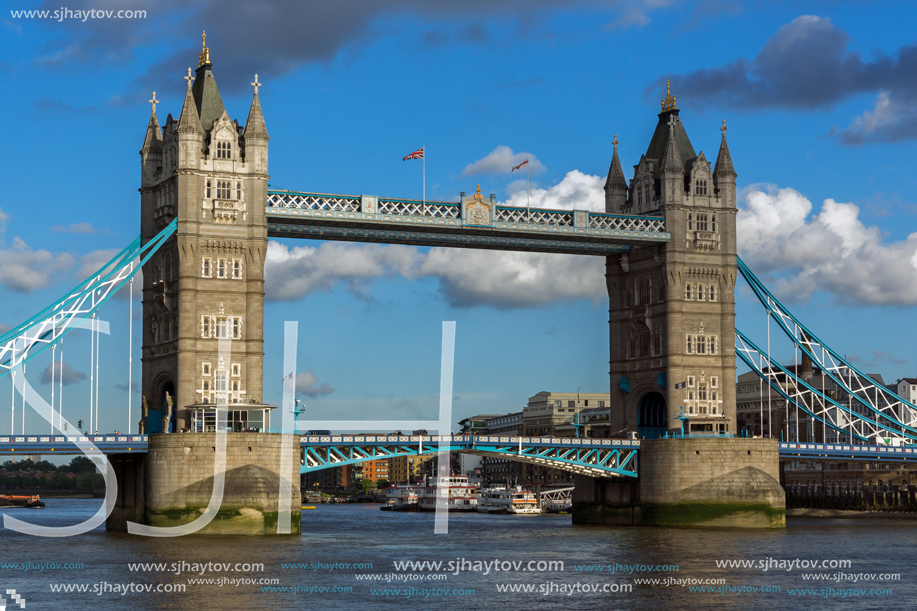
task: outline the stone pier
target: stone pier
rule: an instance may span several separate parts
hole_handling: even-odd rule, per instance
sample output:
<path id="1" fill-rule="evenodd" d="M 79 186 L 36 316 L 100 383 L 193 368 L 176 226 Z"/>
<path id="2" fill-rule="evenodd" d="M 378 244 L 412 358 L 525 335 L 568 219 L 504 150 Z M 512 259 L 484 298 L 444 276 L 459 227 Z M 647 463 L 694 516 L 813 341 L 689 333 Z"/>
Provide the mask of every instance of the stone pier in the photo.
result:
<path id="1" fill-rule="evenodd" d="M 168 527 L 186 524 L 198 518 L 209 504 L 213 488 L 216 433 L 151 434 L 148 455 L 115 455 L 110 457 L 118 479 L 118 497 L 115 508 L 107 521 L 107 530 L 127 531 L 127 520 L 153 526 Z M 299 488 L 300 450 L 298 439 L 294 437 L 292 464 L 286 474 L 280 474 L 282 434 L 230 433 L 227 437 L 226 467 L 223 498 L 218 514 L 199 534 L 238 534 L 261 535 L 277 534 L 278 504 L 281 475 L 291 479 L 291 534 L 300 534 L 301 497 Z"/>
<path id="2" fill-rule="evenodd" d="M 769 439 L 709 438 L 644 440 L 639 455 L 639 479 L 577 477 L 572 510 L 574 524 L 773 528 L 785 528 L 785 494 L 779 483 L 778 441 Z"/>

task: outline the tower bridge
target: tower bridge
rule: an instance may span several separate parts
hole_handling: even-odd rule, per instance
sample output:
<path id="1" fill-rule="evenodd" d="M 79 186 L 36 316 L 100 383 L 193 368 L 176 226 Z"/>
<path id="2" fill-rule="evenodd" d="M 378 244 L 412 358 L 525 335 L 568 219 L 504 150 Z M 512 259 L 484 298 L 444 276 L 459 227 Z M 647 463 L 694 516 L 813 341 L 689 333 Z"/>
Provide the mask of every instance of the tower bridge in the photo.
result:
<path id="1" fill-rule="evenodd" d="M 0 452 L 108 453 L 119 484 L 119 498 L 109 528 L 185 527 L 175 512 L 204 515 L 209 493 L 224 478 L 243 493 L 250 482 L 280 491 L 258 500 L 264 519 L 255 532 L 297 532 L 299 519 L 270 531 L 285 506 L 299 507 L 293 473 L 387 457 L 448 449 L 558 467 L 578 473 L 573 518 L 580 523 L 652 523 L 656 516 L 712 506 L 724 510 L 701 521 L 711 525 L 781 526 L 783 502 L 777 466 L 778 454 L 885 456 L 878 439 L 885 436 L 907 445 L 917 437 L 917 407 L 881 387 L 834 352 L 789 313 L 736 256 L 736 176 L 723 122 L 714 163 L 694 147 L 668 90 L 646 150 L 626 180 L 616 138 L 605 186 L 605 211 L 528 209 L 499 205 L 494 195 L 462 193 L 458 202 L 401 199 L 374 195 L 335 195 L 268 187 L 269 135 L 254 76 L 252 102 L 244 125 L 231 118 L 221 99 L 208 49 L 203 47 L 196 72 L 189 68 L 181 113 L 159 124 L 155 95 L 141 150 L 141 235 L 136 242 L 62 300 L 0 337 L 0 375 L 13 373 L 14 387 L 59 431 L 67 430 L 60 414 L 46 404 L 16 372 L 39 352 L 52 347 L 73 327 L 86 325 L 106 298 L 143 267 L 142 383 L 143 407 L 139 436 L 0 436 Z M 303 436 L 294 455 L 291 433 L 267 434 L 275 407 L 263 403 L 263 328 L 264 262 L 269 237 L 352 241 L 604 256 L 609 304 L 610 431 L 625 431 L 648 441 L 612 439 L 557 439 L 437 435 L 431 436 Z M 739 357 L 777 393 L 838 434 L 837 444 L 808 444 L 789 439 L 736 439 L 736 346 Z M 843 403 L 794 378 L 735 328 L 735 285 L 742 275 L 794 346 L 827 372 L 848 397 Z M 253 506 L 244 493 L 223 503 Z M 225 470 L 214 470 L 221 448 L 225 449 Z M 906 460 L 913 448 L 891 453 Z M 220 528 L 235 528 L 229 518 Z"/>

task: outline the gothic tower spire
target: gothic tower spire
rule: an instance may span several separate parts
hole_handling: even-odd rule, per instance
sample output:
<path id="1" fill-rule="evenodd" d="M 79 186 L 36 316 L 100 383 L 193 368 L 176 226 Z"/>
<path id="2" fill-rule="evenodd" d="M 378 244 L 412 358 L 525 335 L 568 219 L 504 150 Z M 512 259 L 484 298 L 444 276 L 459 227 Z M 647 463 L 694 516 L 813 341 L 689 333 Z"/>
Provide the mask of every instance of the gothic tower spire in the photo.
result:
<path id="1" fill-rule="evenodd" d="M 610 166 L 606 182 L 604 186 L 605 194 L 605 204 L 606 212 L 611 213 L 620 213 L 625 204 L 627 195 L 627 182 L 618 155 L 618 145 L 617 134 L 615 134 L 612 142 L 614 147 L 613 157 Z"/>

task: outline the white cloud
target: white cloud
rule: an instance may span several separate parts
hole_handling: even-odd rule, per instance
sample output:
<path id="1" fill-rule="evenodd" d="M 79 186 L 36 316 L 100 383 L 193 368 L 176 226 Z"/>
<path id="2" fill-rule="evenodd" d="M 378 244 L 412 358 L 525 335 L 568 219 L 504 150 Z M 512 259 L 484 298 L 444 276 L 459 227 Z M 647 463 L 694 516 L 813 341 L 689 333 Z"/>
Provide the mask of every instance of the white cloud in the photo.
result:
<path id="1" fill-rule="evenodd" d="M 765 185 L 753 185 L 741 191 L 737 221 L 739 253 L 754 272 L 776 276 L 769 284 L 781 298 L 790 301 L 808 301 L 818 291 L 829 292 L 837 303 L 856 305 L 917 305 L 917 232 L 900 241 L 886 241 L 878 227 L 865 225 L 858 218 L 860 210 L 856 205 L 825 199 L 818 213 L 811 215 L 813 207 L 810 201 L 794 189 Z"/>
<path id="2" fill-rule="evenodd" d="M 311 397 L 315 397 L 319 396 L 328 395 L 336 391 L 326 382 L 318 385 L 319 378 L 313 374 L 310 368 L 308 371 L 297 374 L 295 381 L 295 392 L 300 395 Z"/>
<path id="3" fill-rule="evenodd" d="M 290 248 L 276 241 L 269 241 L 265 266 L 265 291 L 269 300 L 291 300 L 303 297 L 315 291 L 329 291 L 336 284 L 343 282 L 356 295 L 365 295 L 368 290 L 368 283 L 375 278 L 400 276 L 411 278 L 421 257 L 416 248 L 407 246 L 395 245 L 358 244 L 327 242 L 317 247 L 306 246 Z"/>
<path id="4" fill-rule="evenodd" d="M 570 300 L 587 299 L 597 302 L 605 298 L 604 259 L 600 257 L 488 250 L 432 248 L 425 252 L 409 246 L 328 242 L 318 247 L 290 247 L 271 240 L 268 247 L 265 271 L 265 292 L 268 300 L 296 300 L 316 291 L 327 291 L 340 284 L 361 298 L 369 293 L 372 280 L 379 278 L 433 278 L 439 281 L 441 294 L 450 305 L 457 307 L 489 306 L 503 309 L 533 307 Z M 537 188 L 532 191 L 532 207 L 604 210 L 603 179 L 573 170 L 560 183 L 546 189 Z M 513 193 L 505 204 L 525 207 L 524 182 L 521 190 Z"/>
<path id="5" fill-rule="evenodd" d="M 597 302 L 607 296 L 604 275 L 605 258 L 601 257 L 522 252 L 435 248 L 430 250 L 421 268 L 423 276 L 434 276 L 439 280 L 442 294 L 450 304 L 457 307 L 490 306 L 503 309 L 534 307 L 546 304 L 577 299 L 588 299 Z"/>
<path id="6" fill-rule="evenodd" d="M 531 207 L 537 208 L 560 209 L 568 210 L 572 209 L 587 210 L 595 212 L 605 212 L 604 193 L 604 186 L 605 178 L 586 174 L 576 170 L 569 171 L 562 181 L 556 185 L 546 188 L 536 187 L 530 190 Z M 501 204 L 516 207 L 526 207 L 528 201 L 525 181 L 516 181 L 510 185 L 511 194 L 507 201 Z"/>
<path id="7" fill-rule="evenodd" d="M 0 250 L 0 285 L 9 290 L 26 293 L 45 288 L 58 281 L 61 275 L 71 268 L 74 263 L 73 257 L 67 253 L 59 253 L 55 254 L 45 250 L 32 250 L 21 238 L 17 237 L 13 240 L 12 248 Z"/>
<path id="8" fill-rule="evenodd" d="M 523 152 L 515 153 L 508 146 L 500 145 L 485 157 L 467 165 L 460 175 L 461 179 L 468 176 L 487 174 L 503 174 L 510 173 L 512 168 L 522 163 L 527 157 L 529 158 L 528 171 L 533 174 L 543 171 L 544 167 L 534 154 Z M 526 169 L 524 165 L 519 171 L 525 172 Z"/>

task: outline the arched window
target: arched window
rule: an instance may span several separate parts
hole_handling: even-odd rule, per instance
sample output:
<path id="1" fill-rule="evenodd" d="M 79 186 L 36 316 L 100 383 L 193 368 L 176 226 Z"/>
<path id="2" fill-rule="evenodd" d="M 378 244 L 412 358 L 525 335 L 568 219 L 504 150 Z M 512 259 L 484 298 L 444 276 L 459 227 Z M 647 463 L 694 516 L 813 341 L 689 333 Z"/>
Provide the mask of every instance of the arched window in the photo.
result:
<path id="1" fill-rule="evenodd" d="M 211 198 L 211 180 L 207 179 L 206 182 L 205 192 L 205 196 L 206 200 Z"/>
<path id="2" fill-rule="evenodd" d="M 713 302 L 717 300 L 717 288 L 715 284 L 711 284 L 710 286 L 709 284 L 709 301 Z"/>
<path id="3" fill-rule="evenodd" d="M 236 186 L 236 199 L 241 201 L 242 199 L 242 183 L 237 181 Z"/>
<path id="4" fill-rule="evenodd" d="M 638 285 L 638 305 L 646 305 L 650 303 L 650 285 L 649 280 L 645 278 L 641 278 Z"/>
<path id="5" fill-rule="evenodd" d="M 232 150 L 231 143 L 227 141 L 219 141 L 217 144 L 217 159 L 230 159 Z"/>
<path id="6" fill-rule="evenodd" d="M 692 300 L 692 284 L 690 283 L 686 283 L 685 288 L 685 299 L 688 300 Z"/>

